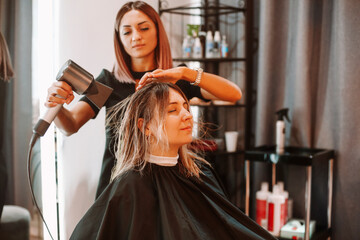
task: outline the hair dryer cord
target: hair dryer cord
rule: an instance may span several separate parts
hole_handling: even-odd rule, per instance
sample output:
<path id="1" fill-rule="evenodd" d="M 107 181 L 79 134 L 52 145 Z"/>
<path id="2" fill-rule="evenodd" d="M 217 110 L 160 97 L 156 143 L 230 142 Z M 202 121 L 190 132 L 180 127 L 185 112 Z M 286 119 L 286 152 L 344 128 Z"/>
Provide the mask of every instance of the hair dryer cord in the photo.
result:
<path id="1" fill-rule="evenodd" d="M 34 203 L 39 212 L 41 218 L 44 223 L 47 230 L 52 240 L 54 240 L 54 239 L 44 218 L 40 208 L 39 207 L 36 200 L 33 189 L 32 185 L 31 172 L 31 158 L 32 150 L 37 140 L 40 136 L 36 133 L 33 133 L 33 134 L 30 141 L 28 155 L 27 167 L 28 173 L 28 180 L 30 188 L 31 196 Z"/>

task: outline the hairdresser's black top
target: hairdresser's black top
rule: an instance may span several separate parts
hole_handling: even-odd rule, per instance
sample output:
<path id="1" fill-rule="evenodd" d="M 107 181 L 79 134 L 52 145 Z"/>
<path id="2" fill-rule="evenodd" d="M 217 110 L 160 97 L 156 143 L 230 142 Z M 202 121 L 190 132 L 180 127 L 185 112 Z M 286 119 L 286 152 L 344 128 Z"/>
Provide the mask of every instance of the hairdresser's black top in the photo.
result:
<path id="1" fill-rule="evenodd" d="M 91 207 L 77 225 L 70 239 L 86 240 L 99 239 L 138 240 L 142 239 L 155 240 L 165 239 L 170 240 L 190 240 L 205 239 L 209 240 L 230 239 L 276 239 L 243 213 L 227 199 L 212 169 L 208 166 L 202 166 L 201 180 L 194 177 L 185 177 L 180 171 L 181 164 L 169 167 L 148 163 L 142 173 L 134 170 L 121 175 L 108 186 Z"/>
<path id="2" fill-rule="evenodd" d="M 105 106 L 108 112 L 109 108 L 131 95 L 135 92 L 135 83 L 123 83 L 118 81 L 111 72 L 104 69 L 97 78 L 96 80 L 114 89 L 108 100 L 106 101 Z M 113 135 L 107 127 L 106 134 L 106 143 L 100 179 L 96 195 L 96 199 L 109 183 L 111 174 L 111 170 L 115 163 L 115 159 L 113 151 L 114 148 L 112 138 L 113 140 Z M 205 100 L 202 96 L 200 92 L 200 87 L 192 85 L 188 82 L 184 80 L 180 80 L 175 84 L 180 87 L 188 99 L 195 97 Z M 95 113 L 95 118 L 100 110 L 85 96 L 79 100 L 87 102 L 91 106 Z M 134 79 L 140 79 L 146 72 L 132 72 Z"/>

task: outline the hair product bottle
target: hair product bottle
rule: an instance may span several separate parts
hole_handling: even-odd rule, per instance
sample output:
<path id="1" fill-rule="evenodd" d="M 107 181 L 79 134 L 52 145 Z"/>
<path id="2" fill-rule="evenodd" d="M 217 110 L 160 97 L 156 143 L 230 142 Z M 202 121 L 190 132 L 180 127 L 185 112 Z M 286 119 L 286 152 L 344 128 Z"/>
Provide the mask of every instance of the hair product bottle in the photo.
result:
<path id="1" fill-rule="evenodd" d="M 193 48 L 193 58 L 202 58 L 203 55 L 201 42 L 199 37 L 196 37 L 195 40 Z"/>
<path id="2" fill-rule="evenodd" d="M 290 122 L 288 115 L 288 108 L 283 108 L 285 109 L 280 109 L 280 110 L 276 112 L 277 117 L 276 128 L 276 153 L 278 154 L 282 154 L 284 153 L 285 137 L 285 123 L 284 118 L 285 118 Z"/>
<path id="3" fill-rule="evenodd" d="M 192 54 L 191 37 L 188 35 L 184 38 L 182 46 L 183 58 L 190 58 Z"/>
<path id="4" fill-rule="evenodd" d="M 222 56 L 220 55 L 221 47 L 220 49 L 221 43 L 221 36 L 219 31 L 215 31 L 214 37 L 214 41 L 213 56 L 215 58 L 219 58 Z"/>
<path id="5" fill-rule="evenodd" d="M 228 44 L 226 38 L 226 37 L 224 34 L 222 39 L 221 46 L 221 57 L 223 58 L 227 58 L 228 56 L 229 49 L 228 48 Z"/>
<path id="6" fill-rule="evenodd" d="M 273 192 L 269 195 L 268 200 L 268 231 L 275 236 L 279 236 L 280 235 L 281 225 L 284 221 L 283 216 L 284 216 L 283 211 L 285 211 L 284 206 L 285 200 L 284 196 L 280 194 L 280 192 L 279 188 L 276 184 L 273 188 Z"/>
<path id="7" fill-rule="evenodd" d="M 266 229 L 267 229 L 267 200 L 270 193 L 268 190 L 268 183 L 266 182 L 262 182 L 261 184 L 261 188 L 260 190 L 256 192 L 256 222 L 261 226 Z"/>
<path id="8" fill-rule="evenodd" d="M 205 53 L 206 58 L 213 58 L 213 53 L 214 43 L 212 33 L 210 30 L 207 32 L 206 39 L 206 55 Z"/>
<path id="9" fill-rule="evenodd" d="M 282 225 L 286 224 L 286 223 L 288 219 L 287 214 L 288 216 L 288 204 L 289 194 L 288 192 L 284 190 L 284 182 L 280 181 L 278 182 L 277 183 L 277 184 L 279 188 L 280 194 L 284 196 L 285 200 L 284 205 L 284 216 L 282 216 L 282 219 L 284 219 L 284 223 Z"/>

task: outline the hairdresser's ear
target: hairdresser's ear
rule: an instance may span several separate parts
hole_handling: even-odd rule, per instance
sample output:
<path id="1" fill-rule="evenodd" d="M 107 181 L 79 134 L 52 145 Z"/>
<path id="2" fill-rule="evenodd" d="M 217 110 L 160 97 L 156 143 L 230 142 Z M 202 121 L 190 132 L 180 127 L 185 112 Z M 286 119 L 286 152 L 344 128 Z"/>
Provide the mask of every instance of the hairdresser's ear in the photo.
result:
<path id="1" fill-rule="evenodd" d="M 143 118 L 139 118 L 138 121 L 138 128 L 141 129 L 139 130 L 143 132 L 143 126 L 144 120 Z M 146 127 L 145 130 L 145 135 L 148 136 L 150 135 L 150 131 L 148 127 Z"/>

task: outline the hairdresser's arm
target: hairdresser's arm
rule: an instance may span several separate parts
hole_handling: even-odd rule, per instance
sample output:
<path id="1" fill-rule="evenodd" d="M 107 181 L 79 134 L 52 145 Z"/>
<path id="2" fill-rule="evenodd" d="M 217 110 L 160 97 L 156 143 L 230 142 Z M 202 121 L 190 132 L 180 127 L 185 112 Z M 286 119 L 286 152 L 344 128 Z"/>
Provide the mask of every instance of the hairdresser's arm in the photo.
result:
<path id="1" fill-rule="evenodd" d="M 201 92 L 204 98 L 211 100 L 214 100 L 218 99 L 226 101 L 234 102 L 240 99 L 242 95 L 240 88 L 232 82 L 226 79 L 216 75 L 204 72 L 202 75 L 201 81 L 199 85 L 201 88 Z M 166 81 L 176 83 L 176 81 L 182 79 L 190 82 L 194 82 L 197 76 L 197 71 L 186 67 L 178 67 L 166 70 L 162 70 L 158 69 L 151 73 L 145 74 L 144 76 L 140 81 L 140 88 L 149 82 L 154 81 Z"/>
<path id="2" fill-rule="evenodd" d="M 88 103 L 79 101 L 81 102 L 76 103 L 74 107 L 70 110 L 62 107 L 54 120 L 54 122 L 64 135 L 69 136 L 76 132 L 89 120 L 95 116 L 94 110 L 90 107 Z M 48 90 L 48 95 L 46 103 L 45 101 L 45 106 L 50 108 L 55 106 L 58 104 L 68 104 L 74 99 L 73 92 L 70 86 L 63 81 L 53 83 L 51 87 Z"/>

